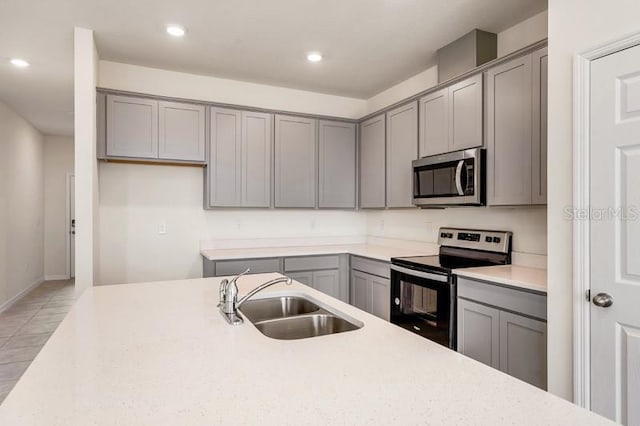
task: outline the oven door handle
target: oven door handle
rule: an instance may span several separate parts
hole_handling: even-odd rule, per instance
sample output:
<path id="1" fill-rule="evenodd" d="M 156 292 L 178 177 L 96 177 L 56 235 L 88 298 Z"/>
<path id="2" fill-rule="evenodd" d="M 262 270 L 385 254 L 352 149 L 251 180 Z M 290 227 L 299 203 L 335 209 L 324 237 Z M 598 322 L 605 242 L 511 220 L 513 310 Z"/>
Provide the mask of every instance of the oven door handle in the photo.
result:
<path id="1" fill-rule="evenodd" d="M 418 271 L 392 264 L 390 267 L 392 271 L 393 270 L 402 273 L 420 278 L 428 279 L 434 281 L 441 282 L 445 283 L 448 282 L 448 276 L 444 275 L 435 274 L 421 271 Z"/>
<path id="2" fill-rule="evenodd" d="M 456 169 L 455 180 L 456 188 L 458 192 L 458 195 L 462 196 L 466 194 L 465 193 L 462 187 L 462 171 L 465 163 L 464 160 L 460 160 L 457 165 Z"/>

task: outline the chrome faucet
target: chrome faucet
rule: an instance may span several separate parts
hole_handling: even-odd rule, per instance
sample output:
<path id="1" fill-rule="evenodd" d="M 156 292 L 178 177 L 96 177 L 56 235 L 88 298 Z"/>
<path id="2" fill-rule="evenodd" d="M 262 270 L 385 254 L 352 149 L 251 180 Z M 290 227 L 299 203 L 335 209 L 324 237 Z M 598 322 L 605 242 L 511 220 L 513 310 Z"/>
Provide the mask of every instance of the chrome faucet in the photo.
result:
<path id="1" fill-rule="evenodd" d="M 255 288 L 238 301 L 238 290 L 236 282 L 239 277 L 248 273 L 249 269 L 233 278 L 229 281 L 225 279 L 220 283 L 220 301 L 218 305 L 222 314 L 231 325 L 238 325 L 245 322 L 238 312 L 239 307 L 257 293 L 270 286 L 280 283 L 292 284 L 292 279 L 285 276 L 268 281 Z"/>

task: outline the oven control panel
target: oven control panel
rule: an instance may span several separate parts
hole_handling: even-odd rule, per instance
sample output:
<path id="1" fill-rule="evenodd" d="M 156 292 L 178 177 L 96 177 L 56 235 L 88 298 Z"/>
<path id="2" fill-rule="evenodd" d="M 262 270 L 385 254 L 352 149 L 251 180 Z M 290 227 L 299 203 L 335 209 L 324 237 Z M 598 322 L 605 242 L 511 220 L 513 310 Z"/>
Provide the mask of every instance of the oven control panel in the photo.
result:
<path id="1" fill-rule="evenodd" d="M 511 243 L 512 233 L 508 231 L 498 231 L 474 230 L 451 228 L 440 228 L 438 242 L 441 245 L 447 246 L 505 253 L 509 251 Z"/>

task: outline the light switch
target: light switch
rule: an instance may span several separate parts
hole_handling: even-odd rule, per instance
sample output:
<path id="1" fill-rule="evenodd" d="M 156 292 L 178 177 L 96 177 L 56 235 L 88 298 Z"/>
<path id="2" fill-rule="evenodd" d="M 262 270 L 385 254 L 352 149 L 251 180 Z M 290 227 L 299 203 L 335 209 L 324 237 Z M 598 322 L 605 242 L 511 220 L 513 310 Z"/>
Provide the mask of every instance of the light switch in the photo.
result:
<path id="1" fill-rule="evenodd" d="M 164 235 L 167 234 L 167 227 L 166 222 L 161 222 L 159 225 L 158 232 L 160 235 Z"/>

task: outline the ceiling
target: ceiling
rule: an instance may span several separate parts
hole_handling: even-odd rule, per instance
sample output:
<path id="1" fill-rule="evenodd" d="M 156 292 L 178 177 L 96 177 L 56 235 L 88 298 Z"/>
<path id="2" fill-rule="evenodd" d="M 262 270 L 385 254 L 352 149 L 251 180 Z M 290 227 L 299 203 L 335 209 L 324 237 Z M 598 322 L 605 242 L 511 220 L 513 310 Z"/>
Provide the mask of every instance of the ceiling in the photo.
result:
<path id="1" fill-rule="evenodd" d="M 156 0 L 66 0 L 46 1 L 24 0 L 0 0 L 0 98 L 44 133 L 68 135 L 73 134 L 73 27 L 78 26 L 93 29 L 101 59 L 365 99 L 435 64 L 435 50 L 474 28 L 499 32 L 545 9 L 547 0 L 184 0 L 180 1 Z M 177 23 L 187 28 L 187 35 L 180 39 L 171 38 L 163 30 L 168 23 Z M 18 69 L 7 63 L 10 57 L 23 58 L 32 64 L 28 69 Z M 324 61 L 314 64 L 306 62 L 306 53 L 313 50 L 323 52 Z"/>

